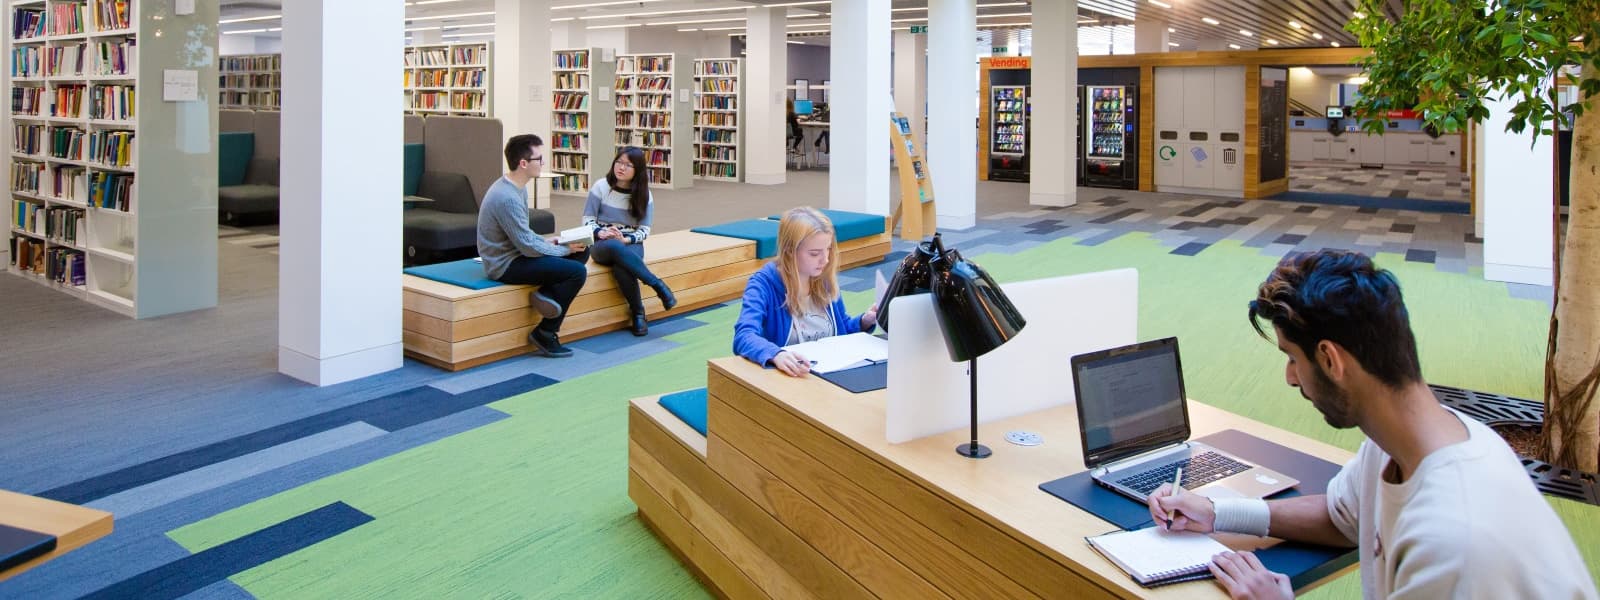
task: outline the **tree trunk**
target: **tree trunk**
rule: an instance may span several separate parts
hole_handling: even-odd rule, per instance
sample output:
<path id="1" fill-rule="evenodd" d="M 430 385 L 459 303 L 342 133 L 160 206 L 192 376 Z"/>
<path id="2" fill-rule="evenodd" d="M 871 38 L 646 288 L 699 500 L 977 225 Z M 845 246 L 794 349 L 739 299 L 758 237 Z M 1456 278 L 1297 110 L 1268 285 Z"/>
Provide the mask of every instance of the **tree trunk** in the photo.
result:
<path id="1" fill-rule="evenodd" d="M 1595 398 L 1600 379 L 1600 110 L 1600 102 L 1590 100 L 1587 111 L 1574 122 L 1569 191 L 1570 197 L 1567 233 L 1560 263 L 1558 294 L 1553 323 L 1554 351 L 1550 359 L 1553 372 L 1547 376 L 1545 430 L 1548 442 L 1548 460 L 1555 464 L 1592 473 L 1600 471 L 1600 402 Z M 1586 78 L 1595 76 L 1593 68 L 1584 68 Z"/>

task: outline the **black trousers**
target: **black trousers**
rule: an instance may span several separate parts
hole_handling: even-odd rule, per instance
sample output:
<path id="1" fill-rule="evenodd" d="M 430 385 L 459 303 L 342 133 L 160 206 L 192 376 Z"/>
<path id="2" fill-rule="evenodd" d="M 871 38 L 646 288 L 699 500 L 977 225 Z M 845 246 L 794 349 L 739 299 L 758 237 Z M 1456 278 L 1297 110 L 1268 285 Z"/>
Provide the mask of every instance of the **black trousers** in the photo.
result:
<path id="1" fill-rule="evenodd" d="M 589 257 L 588 250 L 563 257 L 542 256 L 534 257 L 517 257 L 498 280 L 503 283 L 512 284 L 537 285 L 540 293 L 552 299 L 562 307 L 562 314 L 558 318 L 542 320 L 537 327 L 549 333 L 557 333 L 567 314 L 567 310 L 585 283 L 587 275 L 586 263 Z"/>
<path id="2" fill-rule="evenodd" d="M 589 251 L 597 264 L 611 267 L 611 275 L 615 281 L 619 292 L 627 301 L 634 314 L 644 314 L 644 309 L 639 285 L 641 281 L 653 287 L 660 284 L 659 278 L 652 273 L 645 264 L 643 257 L 644 252 L 642 244 L 625 244 L 615 238 L 596 242 Z"/>

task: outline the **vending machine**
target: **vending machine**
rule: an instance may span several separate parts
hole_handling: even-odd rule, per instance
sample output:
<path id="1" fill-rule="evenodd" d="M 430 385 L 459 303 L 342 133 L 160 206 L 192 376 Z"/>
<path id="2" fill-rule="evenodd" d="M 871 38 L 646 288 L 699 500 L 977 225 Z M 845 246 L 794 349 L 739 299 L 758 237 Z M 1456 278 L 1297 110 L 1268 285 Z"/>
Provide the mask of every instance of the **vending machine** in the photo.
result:
<path id="1" fill-rule="evenodd" d="M 993 86 L 991 90 L 990 107 L 990 180 L 997 180 L 1023 182 L 1029 181 L 1028 160 L 1028 86 Z"/>
<path id="2" fill-rule="evenodd" d="M 1083 86 L 1080 98 L 1080 120 L 1082 127 L 1080 142 L 1080 172 L 1083 185 L 1137 189 L 1138 167 L 1136 86 L 1090 86 Z"/>

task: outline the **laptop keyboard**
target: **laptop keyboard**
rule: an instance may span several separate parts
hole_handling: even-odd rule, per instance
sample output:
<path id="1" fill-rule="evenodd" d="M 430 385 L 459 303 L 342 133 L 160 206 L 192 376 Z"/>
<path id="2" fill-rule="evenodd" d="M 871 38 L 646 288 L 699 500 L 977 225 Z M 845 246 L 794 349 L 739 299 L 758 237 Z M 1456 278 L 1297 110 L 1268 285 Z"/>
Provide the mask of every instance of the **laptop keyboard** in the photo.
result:
<path id="1" fill-rule="evenodd" d="M 1254 467 L 1212 451 L 1205 451 L 1186 459 L 1165 464 L 1153 469 L 1129 475 L 1116 481 L 1116 483 L 1131 489 L 1142 495 L 1148 495 L 1165 483 L 1172 482 L 1176 469 L 1182 467 L 1184 471 L 1181 483 L 1184 488 L 1188 489 L 1209 483 L 1227 476 L 1245 471 Z"/>

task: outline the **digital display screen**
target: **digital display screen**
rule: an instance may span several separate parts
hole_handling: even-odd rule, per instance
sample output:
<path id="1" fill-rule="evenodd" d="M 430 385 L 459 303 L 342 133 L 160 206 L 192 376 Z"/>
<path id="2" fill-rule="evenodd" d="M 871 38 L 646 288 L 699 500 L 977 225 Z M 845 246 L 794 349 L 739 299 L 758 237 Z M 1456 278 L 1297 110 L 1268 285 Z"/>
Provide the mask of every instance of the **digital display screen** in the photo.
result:
<path id="1" fill-rule="evenodd" d="M 1180 369 L 1174 345 L 1160 346 L 1080 364 L 1075 374 L 1081 412 L 1086 456 L 1095 455 L 1107 449 L 1139 441 L 1184 427 L 1185 411 Z"/>
<path id="2" fill-rule="evenodd" d="M 1344 118 L 1344 113 L 1343 108 L 1338 106 L 1329 106 L 1326 110 L 1326 118 Z"/>

